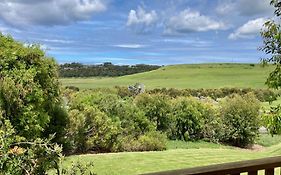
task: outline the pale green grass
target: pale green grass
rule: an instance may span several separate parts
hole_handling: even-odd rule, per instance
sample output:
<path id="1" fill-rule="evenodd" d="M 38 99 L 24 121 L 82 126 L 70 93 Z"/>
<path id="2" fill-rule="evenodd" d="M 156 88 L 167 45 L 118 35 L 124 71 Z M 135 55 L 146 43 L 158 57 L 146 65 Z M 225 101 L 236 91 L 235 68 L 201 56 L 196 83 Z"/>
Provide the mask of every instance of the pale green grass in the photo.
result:
<path id="1" fill-rule="evenodd" d="M 83 89 L 88 88 L 108 87 L 121 86 L 125 86 L 132 85 L 138 82 L 145 84 L 146 88 L 150 89 L 153 88 L 209 88 L 236 87 L 266 88 L 265 81 L 270 72 L 273 70 L 273 66 L 262 67 L 258 64 L 253 67 L 248 64 L 199 64 L 197 65 L 176 65 L 163 67 L 157 70 L 149 72 L 142 73 L 120 77 L 110 78 L 65 78 L 61 79 L 62 84 L 66 86 L 72 85 Z"/>

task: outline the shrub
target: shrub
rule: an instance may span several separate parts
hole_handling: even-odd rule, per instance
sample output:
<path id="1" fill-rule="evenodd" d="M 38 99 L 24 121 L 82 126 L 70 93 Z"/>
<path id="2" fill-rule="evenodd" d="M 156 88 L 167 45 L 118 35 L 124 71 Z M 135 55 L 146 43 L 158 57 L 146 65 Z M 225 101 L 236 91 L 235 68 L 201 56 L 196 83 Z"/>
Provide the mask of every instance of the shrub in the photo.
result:
<path id="1" fill-rule="evenodd" d="M 108 116 L 94 107 L 90 106 L 85 106 L 84 108 L 79 110 L 77 109 L 73 109 L 69 112 L 70 122 L 69 121 L 67 136 L 70 142 L 72 150 L 80 152 L 94 151 L 95 152 L 108 152 L 115 151 L 115 145 L 117 142 L 117 138 L 119 134 L 120 130 L 118 123 L 114 123 Z"/>
<path id="2" fill-rule="evenodd" d="M 170 113 L 171 111 L 170 99 L 168 96 L 160 94 L 155 94 L 151 95 L 147 94 L 141 94 L 136 97 L 134 101 L 137 106 L 138 107 L 143 111 L 145 112 L 145 116 L 156 126 L 156 130 L 165 132 L 169 130 L 171 126 L 170 126 L 172 121 Z"/>
<path id="3" fill-rule="evenodd" d="M 203 126 L 203 119 L 201 111 L 204 110 L 201 108 L 204 108 L 201 103 L 193 98 L 182 97 L 182 98 L 175 99 L 173 102 L 172 116 L 174 117 L 175 122 L 173 128 L 173 134 L 169 137 L 173 139 L 186 140 L 184 141 L 199 139 L 201 135 L 201 133 Z"/>
<path id="4" fill-rule="evenodd" d="M 41 50 L 39 45 L 25 45 L 12 39 L 13 38 L 0 34 L 0 107 L 4 111 L 3 116 L 4 118 L 9 120 L 16 131 L 19 135 L 31 140 L 42 136 L 45 129 L 46 130 L 52 119 L 58 117 L 53 115 L 56 107 L 61 105 L 57 66 L 57 65 L 53 59 L 46 57 L 45 53 Z M 65 123 L 58 123 L 62 126 L 65 126 Z"/>
<path id="5" fill-rule="evenodd" d="M 258 101 L 253 94 L 248 94 L 243 96 L 235 95 L 232 97 L 228 97 L 224 99 L 221 105 L 220 113 L 223 125 L 223 134 L 221 140 L 226 143 L 236 146 L 243 147 L 247 146 L 249 144 L 253 144 L 255 139 L 258 135 L 259 123 L 260 122 L 259 117 L 259 113 L 260 105 Z"/>
<path id="6" fill-rule="evenodd" d="M 146 134 L 142 135 L 137 138 L 134 138 L 130 136 L 124 137 L 120 143 L 120 150 L 123 151 L 161 151 L 166 149 L 166 145 L 167 139 L 166 135 L 156 131 L 152 131 L 154 132 L 147 132 Z"/>

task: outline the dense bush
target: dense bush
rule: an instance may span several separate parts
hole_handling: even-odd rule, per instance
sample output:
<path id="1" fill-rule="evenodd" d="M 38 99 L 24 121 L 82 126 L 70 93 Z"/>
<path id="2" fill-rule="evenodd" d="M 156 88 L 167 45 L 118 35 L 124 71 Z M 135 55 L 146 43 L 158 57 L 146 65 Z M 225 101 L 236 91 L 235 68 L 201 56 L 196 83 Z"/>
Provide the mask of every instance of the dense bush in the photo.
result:
<path id="1" fill-rule="evenodd" d="M 180 97 L 182 98 L 175 99 L 173 102 L 172 114 L 171 114 L 174 118 L 175 119 L 175 123 L 173 127 L 172 135 L 170 137 L 174 139 L 186 140 L 186 141 L 190 140 L 194 140 L 200 138 L 201 133 L 203 126 L 203 117 L 201 112 L 203 107 L 204 108 L 200 102 L 192 98 L 184 97 Z"/>
<path id="2" fill-rule="evenodd" d="M 71 109 L 69 112 L 69 116 L 70 120 L 67 131 L 67 136 L 71 146 L 69 149 L 76 152 L 85 152 L 89 151 L 102 152 L 111 152 L 116 150 L 117 138 L 120 132 L 120 129 L 117 123 L 112 122 L 110 118 L 104 113 L 100 111 L 94 107 L 85 105 L 82 109 Z"/>
<path id="3" fill-rule="evenodd" d="M 41 50 L 39 45 L 27 45 L 16 41 L 11 37 L 0 34 L 0 174 L 44 174 L 50 169 L 54 168 L 58 169 L 58 163 L 61 157 L 61 147 L 54 143 L 52 143 L 57 141 L 62 143 L 65 132 L 65 126 L 67 122 L 67 116 L 61 102 L 59 84 L 58 78 L 57 65 L 53 59 L 46 57 L 44 51 Z"/>
<path id="4" fill-rule="evenodd" d="M 0 34 L 0 106 L 3 111 L 3 117 L 9 120 L 14 128 L 20 136 L 30 139 L 44 136 L 43 132 L 46 131 L 47 127 L 53 128 L 57 126 L 49 126 L 56 124 L 55 122 L 49 122 L 60 117 L 61 122 L 58 123 L 62 126 L 60 130 L 56 130 L 59 132 L 64 130 L 66 122 L 63 122 L 66 115 L 60 116 L 56 116 L 61 113 L 56 112 L 61 107 L 61 103 L 57 69 L 57 65 L 54 60 L 45 56 L 45 54 L 38 45 L 25 45 L 22 43 L 14 41 L 12 38 Z"/>
<path id="5" fill-rule="evenodd" d="M 134 102 L 141 110 L 145 112 L 145 116 L 156 126 L 156 130 L 164 132 L 167 132 L 171 127 L 172 119 L 170 114 L 171 112 L 171 107 L 170 100 L 171 100 L 168 96 L 164 95 L 157 94 L 153 95 L 145 94 L 140 94 L 142 95 L 138 95 L 135 99 Z"/>
<path id="6" fill-rule="evenodd" d="M 150 132 L 156 131 L 156 128 L 145 115 L 145 112 L 136 106 L 131 98 L 125 99 L 127 100 L 122 99 L 115 94 L 107 93 L 101 93 L 97 91 L 83 91 L 81 92 L 77 92 L 70 95 L 70 101 L 68 105 L 70 110 L 69 115 L 70 121 L 68 138 L 70 138 L 72 147 L 73 149 L 75 147 L 74 151 L 91 151 L 102 152 L 119 151 L 130 150 L 126 147 L 130 147 L 134 150 L 141 150 L 145 149 L 138 146 L 133 146 L 141 143 L 138 139 Z M 95 128 L 94 125 L 99 125 L 99 128 Z M 93 128 L 89 133 L 89 128 Z M 121 143 L 124 139 L 125 144 Z"/>
<path id="7" fill-rule="evenodd" d="M 130 136 L 123 137 L 120 143 L 120 150 L 123 151 L 161 151 L 166 149 L 166 145 L 167 139 L 166 135 L 156 131 L 151 131 L 153 132 L 148 132 L 143 135 L 139 136 L 138 138 L 134 138 Z"/>
<path id="8" fill-rule="evenodd" d="M 233 97 L 228 97 L 221 102 L 221 107 L 220 112 L 221 118 L 223 125 L 223 134 L 221 140 L 222 141 L 231 145 L 243 147 L 249 144 L 253 144 L 255 139 L 258 135 L 259 123 L 260 125 L 259 112 L 260 106 L 259 101 L 256 100 L 253 94 L 248 94 L 243 96 L 234 95 Z"/>

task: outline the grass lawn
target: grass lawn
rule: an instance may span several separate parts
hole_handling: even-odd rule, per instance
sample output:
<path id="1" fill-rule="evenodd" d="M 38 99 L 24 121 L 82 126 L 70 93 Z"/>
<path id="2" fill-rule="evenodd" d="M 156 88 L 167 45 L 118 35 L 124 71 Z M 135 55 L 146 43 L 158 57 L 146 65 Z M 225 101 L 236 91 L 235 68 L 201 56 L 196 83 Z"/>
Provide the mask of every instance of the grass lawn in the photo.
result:
<path id="1" fill-rule="evenodd" d="M 143 173 L 162 171 L 182 168 L 186 168 L 214 164 L 237 161 L 241 160 L 245 160 L 281 155 L 281 144 L 274 145 L 261 151 L 253 151 L 209 143 L 203 142 L 197 142 L 193 143 L 187 142 L 168 142 L 168 150 L 156 152 L 129 152 L 119 153 L 97 154 L 79 155 L 67 157 L 64 162 L 64 167 L 69 167 L 72 161 L 79 161 L 82 163 L 93 161 L 95 165 L 94 171 L 99 175 L 131 175 Z"/>
<path id="2" fill-rule="evenodd" d="M 211 88 L 234 87 L 266 88 L 265 81 L 270 72 L 273 70 L 273 66 L 262 67 L 257 64 L 253 66 L 249 64 L 195 64 L 193 65 L 180 65 L 166 66 L 156 70 L 148 72 L 125 76 L 121 77 L 109 78 L 62 78 L 61 81 L 64 86 L 76 86 L 82 89 L 89 88 L 109 87 L 120 86 L 125 86 L 132 85 L 138 82 L 144 84 L 148 89 L 157 88 Z"/>

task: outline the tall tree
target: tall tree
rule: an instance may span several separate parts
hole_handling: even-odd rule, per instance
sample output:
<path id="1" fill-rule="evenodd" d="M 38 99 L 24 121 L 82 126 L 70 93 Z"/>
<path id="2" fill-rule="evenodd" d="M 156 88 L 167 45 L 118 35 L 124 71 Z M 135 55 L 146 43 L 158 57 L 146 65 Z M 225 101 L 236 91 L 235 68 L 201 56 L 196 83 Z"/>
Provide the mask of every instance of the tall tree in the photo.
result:
<path id="1" fill-rule="evenodd" d="M 281 88 L 281 23 L 280 25 L 281 17 L 281 1 L 279 0 L 271 0 L 270 4 L 275 8 L 274 16 L 275 17 L 270 20 L 267 21 L 264 25 L 264 27 L 261 33 L 261 35 L 263 39 L 263 45 L 261 49 L 262 50 L 267 54 L 271 56 L 270 57 L 263 60 L 264 63 L 272 63 L 276 65 L 275 70 L 271 72 L 266 82 L 266 83 L 269 87 L 277 89 Z"/>

